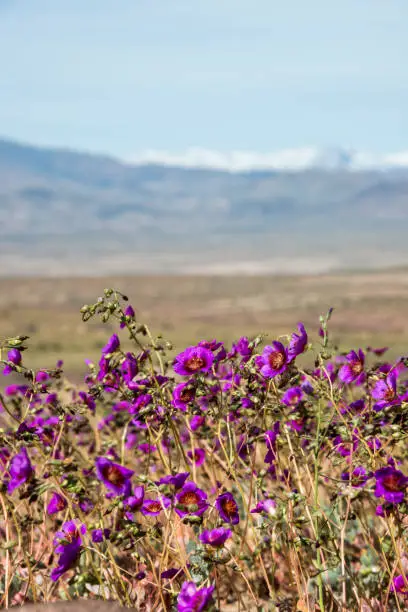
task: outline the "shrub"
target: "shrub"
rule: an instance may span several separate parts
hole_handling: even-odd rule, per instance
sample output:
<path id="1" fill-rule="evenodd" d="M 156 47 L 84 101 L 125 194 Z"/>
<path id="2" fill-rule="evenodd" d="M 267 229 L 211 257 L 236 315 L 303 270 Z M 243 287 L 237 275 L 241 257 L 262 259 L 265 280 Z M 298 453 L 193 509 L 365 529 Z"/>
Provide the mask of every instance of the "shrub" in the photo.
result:
<path id="1" fill-rule="evenodd" d="M 0 440 L 2 564 L 0 570 L 1 605 L 31 601 L 84 598 L 109 599 L 140 610 L 177 610 L 181 612 L 205 610 L 397 610 L 406 607 L 408 591 L 406 472 L 407 403 L 406 362 L 403 357 L 394 364 L 379 359 L 386 349 L 357 350 L 337 355 L 330 343 L 328 325 L 332 311 L 320 317 L 320 330 L 313 346 L 302 323 L 293 334 L 265 344 L 263 337 L 241 338 L 229 348 L 215 340 L 204 340 L 169 359 L 170 344 L 152 335 L 120 292 L 109 289 L 95 303 L 81 308 L 84 321 L 99 315 L 103 322 L 116 322 L 118 329 L 103 347 L 99 364 L 89 363 L 83 387 L 74 388 L 63 376 L 61 361 L 54 370 L 33 371 L 24 366 L 25 337 L 12 338 L 2 343 L 3 373 L 21 376 L 19 383 L 9 385 L 0 397 L 2 407 Z M 127 334 L 135 346 L 132 352 L 123 350 L 119 333 Z M 299 356 L 306 353 L 314 367 L 300 367 Z"/>

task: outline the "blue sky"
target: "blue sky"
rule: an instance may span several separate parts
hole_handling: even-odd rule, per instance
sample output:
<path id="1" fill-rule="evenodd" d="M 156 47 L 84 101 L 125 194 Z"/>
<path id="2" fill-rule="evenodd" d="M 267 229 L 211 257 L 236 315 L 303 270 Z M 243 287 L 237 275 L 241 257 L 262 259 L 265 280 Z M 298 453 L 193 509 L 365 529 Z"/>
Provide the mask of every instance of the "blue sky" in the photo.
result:
<path id="1" fill-rule="evenodd" d="M 408 0 L 0 0 L 0 135 L 34 143 L 106 152 L 126 158 L 149 149 L 181 151 L 194 146 L 220 151 L 243 150 L 265 152 L 290 147 L 341 145 L 380 153 L 408 149 Z"/>

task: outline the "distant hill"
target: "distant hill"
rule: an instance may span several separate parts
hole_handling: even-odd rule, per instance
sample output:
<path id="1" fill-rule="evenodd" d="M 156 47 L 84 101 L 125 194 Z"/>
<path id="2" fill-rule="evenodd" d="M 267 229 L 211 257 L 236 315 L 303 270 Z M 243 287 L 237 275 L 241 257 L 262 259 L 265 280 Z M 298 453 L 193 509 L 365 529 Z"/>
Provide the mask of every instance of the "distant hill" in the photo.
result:
<path id="1" fill-rule="evenodd" d="M 156 272 L 314 272 L 350 267 L 358 269 L 407 263 L 408 259 L 408 170 L 375 170 L 353 171 L 341 164 L 325 168 L 313 167 L 298 171 L 266 170 L 239 172 L 148 164 L 130 165 L 109 157 L 61 150 L 42 149 L 0 139 L 0 235 L 1 275 L 42 274 L 62 275 Z"/>

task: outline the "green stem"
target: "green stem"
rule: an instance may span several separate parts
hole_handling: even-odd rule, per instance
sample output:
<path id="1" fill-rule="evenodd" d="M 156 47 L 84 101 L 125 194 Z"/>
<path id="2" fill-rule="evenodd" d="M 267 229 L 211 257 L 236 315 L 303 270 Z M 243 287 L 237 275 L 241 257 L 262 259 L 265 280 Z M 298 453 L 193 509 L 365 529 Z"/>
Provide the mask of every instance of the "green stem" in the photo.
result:
<path id="1" fill-rule="evenodd" d="M 320 439 L 321 417 L 321 404 L 319 400 L 318 404 L 317 423 L 314 469 L 314 511 L 316 516 L 319 506 L 319 499 L 318 495 L 319 479 L 319 453 Z M 317 578 L 319 595 L 319 605 L 322 612 L 324 612 L 324 598 L 322 572 L 321 558 L 319 549 L 317 549 L 316 558 L 316 563 L 319 573 Z M 319 530 L 319 523 L 316 517 L 315 524 L 316 539 L 319 544 L 320 535 Z"/>

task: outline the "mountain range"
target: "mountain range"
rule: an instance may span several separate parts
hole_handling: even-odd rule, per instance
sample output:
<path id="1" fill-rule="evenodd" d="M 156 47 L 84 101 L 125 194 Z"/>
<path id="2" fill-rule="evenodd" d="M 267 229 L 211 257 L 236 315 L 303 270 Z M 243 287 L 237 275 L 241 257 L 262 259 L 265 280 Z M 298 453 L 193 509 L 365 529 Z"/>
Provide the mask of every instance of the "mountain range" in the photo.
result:
<path id="1" fill-rule="evenodd" d="M 404 154 L 376 159 L 341 150 L 303 150 L 302 164 L 284 163 L 269 158 L 269 166 L 263 158 L 218 157 L 218 163 L 205 156 L 179 158 L 151 153 L 131 162 L 89 153 L 31 146 L 0 139 L 0 239 L 1 275 L 90 275 L 148 273 L 311 273 L 348 268 L 363 269 L 405 264 L 408 260 L 408 174 Z"/>

